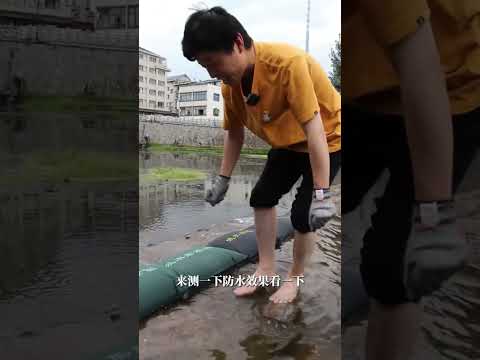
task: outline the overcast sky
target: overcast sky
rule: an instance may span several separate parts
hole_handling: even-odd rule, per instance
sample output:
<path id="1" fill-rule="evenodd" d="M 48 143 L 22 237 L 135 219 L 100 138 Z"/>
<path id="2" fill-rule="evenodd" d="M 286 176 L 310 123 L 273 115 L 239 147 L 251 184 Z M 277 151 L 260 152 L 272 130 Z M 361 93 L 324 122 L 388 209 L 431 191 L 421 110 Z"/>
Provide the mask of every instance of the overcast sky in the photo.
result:
<path id="1" fill-rule="evenodd" d="M 184 73 L 195 79 L 200 80 L 209 79 L 208 73 L 199 65 L 184 58 L 181 49 L 181 43 L 185 21 L 192 12 L 191 8 L 202 3 L 209 7 L 222 6 L 239 20 L 253 39 L 257 41 L 283 41 L 305 49 L 307 0 L 218 0 L 214 1 L 178 0 L 167 1 L 159 0 L 140 0 L 140 46 L 159 54 L 167 59 L 167 64 L 171 71 L 168 75 L 174 75 Z M 329 52 L 338 38 L 341 29 L 341 0 L 311 0 L 310 31 L 310 52 L 320 63 L 326 71 L 330 70 Z"/>

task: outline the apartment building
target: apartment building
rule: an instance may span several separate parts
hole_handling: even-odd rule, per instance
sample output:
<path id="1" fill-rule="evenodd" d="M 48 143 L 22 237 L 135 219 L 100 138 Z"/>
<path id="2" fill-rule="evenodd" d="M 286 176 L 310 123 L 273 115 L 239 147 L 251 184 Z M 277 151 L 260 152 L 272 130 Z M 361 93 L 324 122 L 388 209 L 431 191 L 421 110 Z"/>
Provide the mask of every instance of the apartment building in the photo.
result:
<path id="1" fill-rule="evenodd" d="M 139 108 L 141 112 L 160 113 L 168 112 L 167 103 L 167 78 L 166 74 L 170 71 L 167 66 L 166 59 L 150 51 L 140 47 L 139 50 Z"/>
<path id="2" fill-rule="evenodd" d="M 180 84 L 178 86 L 178 102 L 179 116 L 187 118 L 200 119 L 212 119 L 222 121 L 223 119 L 223 98 L 221 92 L 221 82 L 218 80 L 206 80 Z"/>
<path id="3" fill-rule="evenodd" d="M 167 77 L 167 108 L 169 111 L 178 115 L 179 111 L 178 102 L 178 97 L 179 85 L 191 83 L 192 81 L 189 76 L 185 74 L 178 75 L 172 76 Z"/>

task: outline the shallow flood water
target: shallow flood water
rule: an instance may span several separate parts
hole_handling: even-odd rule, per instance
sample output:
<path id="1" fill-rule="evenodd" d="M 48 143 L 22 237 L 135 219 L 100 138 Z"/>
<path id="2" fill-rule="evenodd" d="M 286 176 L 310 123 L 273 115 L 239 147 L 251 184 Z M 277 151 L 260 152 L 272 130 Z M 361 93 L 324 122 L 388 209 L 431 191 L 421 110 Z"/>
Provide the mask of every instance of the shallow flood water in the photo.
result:
<path id="1" fill-rule="evenodd" d="M 144 153 L 140 160 L 140 174 L 154 168 L 164 168 L 168 167 L 200 170 L 206 174 L 206 178 L 198 181 L 160 181 L 148 184 L 140 184 L 140 247 L 149 246 L 184 235 L 213 224 L 221 224 L 236 218 L 253 217 L 253 211 L 249 205 L 250 194 L 263 169 L 265 159 L 242 157 L 237 165 L 230 182 L 229 189 L 223 201 L 213 207 L 204 200 L 207 189 L 211 187 L 213 178 L 220 168 L 221 156 L 215 155 L 154 153 Z M 279 214 L 288 212 L 288 206 L 294 195 L 294 191 L 284 197 L 279 205 Z"/>
<path id="2" fill-rule="evenodd" d="M 338 216 L 319 232 L 310 263 L 307 268 L 303 285 L 297 303 L 273 305 L 268 301 L 269 291 L 261 291 L 250 298 L 236 298 L 230 287 L 209 287 L 185 301 L 180 302 L 170 309 L 156 314 L 142 324 L 139 339 L 140 359 L 340 359 L 340 220 Z M 206 188 L 210 186 L 211 177 L 219 169 L 221 157 L 212 155 L 176 155 L 165 153 L 152 153 L 143 164 L 143 170 L 152 167 L 181 167 L 205 170 L 209 175 L 205 181 L 179 184 L 159 183 L 154 197 L 151 190 L 141 189 L 140 218 L 140 262 L 152 262 L 172 256 L 193 246 L 207 243 L 221 234 L 253 225 L 252 214 L 248 201 L 250 193 L 264 166 L 265 159 L 241 158 L 232 178 L 232 182 L 225 200 L 213 208 L 203 200 Z M 293 242 L 289 241 L 276 251 L 277 269 L 281 278 L 285 276 L 292 262 Z M 278 214 L 287 214 L 296 190 L 292 190 L 282 200 L 277 209 Z M 234 271 L 234 275 L 254 273 L 255 265 L 249 264 Z M 340 201 L 339 186 L 334 186 L 335 198 Z"/>
<path id="3" fill-rule="evenodd" d="M 137 189 L 113 182 L 94 184 L 67 184 L 20 188 L 0 194 L 0 352 L 5 359 L 35 359 L 42 353 L 42 358 L 57 359 L 89 359 L 133 343 L 137 335 L 138 314 L 130 310 L 138 307 L 136 296 L 127 296 L 128 287 L 138 282 L 137 273 L 130 271 L 138 256 L 138 244 L 130 240 L 137 238 L 138 218 Z M 127 285 L 118 284 L 113 279 L 122 278 Z M 86 342 L 92 344 L 88 349 L 84 346 Z M 84 349 L 77 353 L 71 349 Z"/>

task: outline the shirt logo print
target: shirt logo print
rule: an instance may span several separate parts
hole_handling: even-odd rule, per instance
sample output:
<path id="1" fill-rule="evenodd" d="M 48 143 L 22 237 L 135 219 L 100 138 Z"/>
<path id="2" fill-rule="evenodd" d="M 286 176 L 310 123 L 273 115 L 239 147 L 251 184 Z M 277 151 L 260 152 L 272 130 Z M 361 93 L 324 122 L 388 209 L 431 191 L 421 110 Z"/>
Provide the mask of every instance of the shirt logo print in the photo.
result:
<path id="1" fill-rule="evenodd" d="M 268 112 L 266 111 L 264 111 L 262 117 L 263 121 L 266 122 L 270 122 L 271 120 L 271 118 Z"/>

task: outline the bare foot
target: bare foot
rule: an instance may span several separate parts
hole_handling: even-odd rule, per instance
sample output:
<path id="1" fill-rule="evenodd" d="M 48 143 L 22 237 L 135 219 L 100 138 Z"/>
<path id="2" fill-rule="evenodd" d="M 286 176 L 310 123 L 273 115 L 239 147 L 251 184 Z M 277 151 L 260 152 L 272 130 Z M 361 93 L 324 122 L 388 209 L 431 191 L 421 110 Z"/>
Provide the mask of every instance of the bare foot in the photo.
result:
<path id="1" fill-rule="evenodd" d="M 251 284 L 247 284 L 239 287 L 233 290 L 234 294 L 239 297 L 246 296 L 253 294 L 257 289 L 261 287 L 261 286 Z M 258 277 L 262 276 L 263 277 L 268 276 L 268 278 L 271 282 L 272 277 L 276 275 L 274 272 L 270 271 L 264 271 L 258 268 L 252 276 L 256 278 L 257 278 L 257 283 L 259 282 Z"/>
<path id="2" fill-rule="evenodd" d="M 276 304 L 283 303 L 292 303 L 297 296 L 299 288 L 298 281 L 296 277 L 288 277 L 285 281 L 284 279 L 280 288 L 271 296 L 270 296 L 269 300 Z"/>

